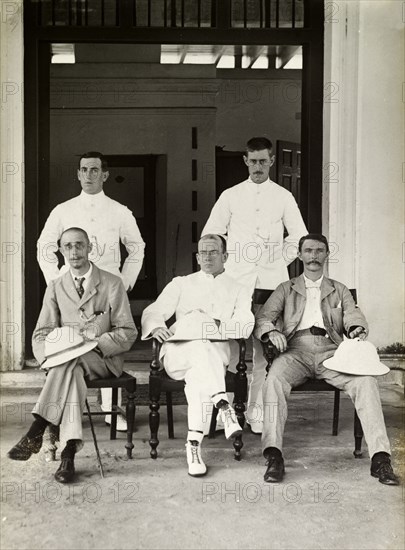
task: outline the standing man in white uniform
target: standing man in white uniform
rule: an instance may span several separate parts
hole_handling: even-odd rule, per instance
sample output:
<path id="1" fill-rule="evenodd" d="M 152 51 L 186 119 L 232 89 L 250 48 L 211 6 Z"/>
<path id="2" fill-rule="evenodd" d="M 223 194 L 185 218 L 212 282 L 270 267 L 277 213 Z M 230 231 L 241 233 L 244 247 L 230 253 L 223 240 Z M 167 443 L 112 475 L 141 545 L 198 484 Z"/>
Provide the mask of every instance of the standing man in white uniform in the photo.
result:
<path id="1" fill-rule="evenodd" d="M 58 270 L 58 260 L 55 254 L 58 249 L 58 241 L 63 231 L 70 227 L 80 227 L 86 231 L 90 239 L 92 250 L 89 259 L 102 269 L 121 277 L 126 291 L 129 292 L 134 286 L 143 263 L 145 245 L 132 212 L 127 207 L 104 195 L 103 186 L 109 176 L 107 161 L 100 152 L 88 152 L 80 157 L 77 176 L 82 188 L 81 194 L 56 206 L 50 213 L 37 243 L 37 259 L 45 278 L 47 284 L 67 271 L 69 266 L 65 264 Z M 101 389 L 103 410 L 111 410 L 112 389 Z M 120 241 L 125 245 L 128 255 L 120 272 Z M 125 418 L 117 416 L 117 431 L 127 431 Z M 109 425 L 112 419 L 108 414 L 106 421 Z"/>
<path id="2" fill-rule="evenodd" d="M 271 141 L 264 137 L 251 138 L 247 143 L 244 160 L 249 172 L 249 179 L 224 191 L 214 206 L 201 234 L 214 233 L 227 236 L 227 248 L 229 256 L 225 269 L 227 273 L 241 283 L 249 287 L 253 293 L 254 289 L 274 289 L 289 278 L 287 266 L 297 257 L 298 241 L 304 235 L 308 233 L 296 202 L 292 194 L 284 188 L 269 179 L 269 171 L 275 160 Z M 265 361 L 260 342 L 254 337 L 253 342 L 253 367 L 246 418 L 253 432 L 261 434 L 263 425 L 263 405 L 261 389 L 265 378 Z M 288 236 L 284 238 L 284 230 L 288 231 Z M 231 360 L 232 368 L 236 361 Z"/>

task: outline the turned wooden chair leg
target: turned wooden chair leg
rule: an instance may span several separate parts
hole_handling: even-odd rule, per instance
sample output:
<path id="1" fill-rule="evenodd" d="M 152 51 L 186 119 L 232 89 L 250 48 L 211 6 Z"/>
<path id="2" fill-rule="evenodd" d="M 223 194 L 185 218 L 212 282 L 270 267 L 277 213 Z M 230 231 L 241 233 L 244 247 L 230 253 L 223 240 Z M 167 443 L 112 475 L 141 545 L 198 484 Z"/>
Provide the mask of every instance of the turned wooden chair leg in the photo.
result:
<path id="1" fill-rule="evenodd" d="M 111 422 L 110 437 L 111 441 L 116 439 L 117 427 L 117 415 L 115 414 L 111 414 Z M 118 388 L 112 388 L 112 393 L 111 410 L 112 412 L 117 411 L 118 401 Z"/>
<path id="2" fill-rule="evenodd" d="M 150 453 L 152 459 L 157 459 L 157 448 L 159 444 L 158 433 L 160 421 L 160 415 L 159 410 L 160 406 L 159 402 L 160 394 L 155 394 L 151 397 L 149 418 L 150 432 L 150 438 L 149 443 L 151 448 Z"/>
<path id="3" fill-rule="evenodd" d="M 127 442 L 125 445 L 127 451 L 127 455 L 128 459 L 132 459 L 132 451 L 134 447 L 133 440 L 133 434 L 135 422 L 135 413 L 136 409 L 135 402 L 135 389 L 135 387 L 127 388 L 127 402 L 126 409 L 127 431 Z"/>
<path id="4" fill-rule="evenodd" d="M 339 390 L 335 390 L 334 395 L 334 399 L 333 420 L 333 424 L 332 435 L 337 436 L 338 432 L 339 417 L 340 399 L 340 392 Z"/>
<path id="5" fill-rule="evenodd" d="M 169 439 L 174 439 L 174 425 L 173 410 L 172 393 L 170 392 L 166 392 L 166 399 L 167 415 L 168 431 L 168 435 Z"/>
<path id="6" fill-rule="evenodd" d="M 363 431 L 361 423 L 356 411 L 355 410 L 354 417 L 354 426 L 355 448 L 353 455 L 354 453 L 355 458 L 362 458 L 362 452 L 361 447 L 362 445 Z"/>
<path id="7" fill-rule="evenodd" d="M 235 389 L 235 396 L 234 407 L 237 418 L 240 425 L 243 430 L 245 422 L 245 407 L 244 396 L 246 396 L 247 390 L 246 381 L 237 381 Z M 241 452 L 243 445 L 242 434 L 234 438 L 233 446 L 235 451 L 234 456 L 235 460 L 241 461 Z M 238 384 L 241 384 L 241 388 L 238 387 Z"/>
<path id="8" fill-rule="evenodd" d="M 209 439 L 211 439 L 215 438 L 216 425 L 217 421 L 218 412 L 219 412 L 218 408 L 213 405 L 212 412 L 212 414 L 210 424 L 209 435 Z"/>

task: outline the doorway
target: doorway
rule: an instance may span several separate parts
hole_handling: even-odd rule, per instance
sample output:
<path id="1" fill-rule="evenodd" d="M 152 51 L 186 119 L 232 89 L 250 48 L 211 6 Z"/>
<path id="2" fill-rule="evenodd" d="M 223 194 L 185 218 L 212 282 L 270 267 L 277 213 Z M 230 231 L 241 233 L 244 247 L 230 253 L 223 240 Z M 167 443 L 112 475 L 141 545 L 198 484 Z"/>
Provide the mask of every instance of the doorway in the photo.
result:
<path id="1" fill-rule="evenodd" d="M 184 70 L 184 60 L 194 55 L 193 48 L 202 46 L 209 50 L 214 44 L 219 56 L 229 55 L 228 47 L 234 48 L 234 71 L 244 71 L 247 57 L 250 70 L 263 53 L 267 52 L 268 68 L 255 78 L 262 79 L 267 71 L 276 70 L 276 58 L 267 47 L 277 47 L 285 67 L 298 47 L 302 47 L 302 88 L 300 122 L 302 139 L 291 139 L 302 143 L 301 184 L 302 211 L 309 228 L 314 232 L 321 228 L 322 175 L 323 44 L 324 6 L 319 0 L 306 0 L 298 3 L 243 0 L 221 0 L 142 2 L 135 0 L 110 1 L 102 2 L 102 11 L 89 3 L 57 3 L 44 0 L 25 0 L 24 5 L 25 51 L 25 135 L 26 198 L 31 207 L 26 213 L 25 281 L 26 289 L 26 341 L 30 340 L 42 300 L 41 277 L 35 258 L 36 239 L 48 214 L 52 141 L 50 135 L 50 108 L 52 96 L 60 101 L 59 108 L 67 114 L 69 110 L 81 106 L 68 104 L 50 85 L 52 46 L 68 44 L 167 45 L 165 52 L 179 56 L 178 70 Z M 191 267 L 191 250 L 187 250 L 187 260 L 173 267 L 171 263 L 175 250 L 185 251 L 184 243 L 192 243 L 193 228 L 202 226 L 215 199 L 215 145 L 221 146 L 223 142 L 214 141 L 215 127 L 212 123 L 216 105 L 210 102 L 209 89 L 200 80 L 199 89 L 201 104 L 192 112 L 169 106 L 166 117 L 184 121 L 183 140 L 172 134 L 168 124 L 164 137 L 155 131 L 156 149 L 152 151 L 144 141 L 145 151 L 124 151 L 135 156 L 144 153 L 165 156 L 162 143 L 170 144 L 178 155 L 175 159 L 167 155 L 167 189 L 161 193 L 162 202 L 173 202 L 170 211 L 160 213 L 157 223 L 166 239 L 166 264 L 162 276 L 167 280 Z M 93 116 L 96 107 L 112 114 L 111 104 L 105 107 L 100 104 L 100 99 L 121 100 L 120 120 L 128 122 L 126 101 L 148 100 L 148 89 L 137 90 L 136 79 L 130 81 L 135 86 L 113 88 L 100 94 L 99 84 L 83 71 L 81 94 L 73 86 L 67 99 L 93 101 L 93 105 L 87 105 L 87 116 Z M 253 101 L 254 85 L 242 96 L 227 88 L 226 82 L 216 97 L 226 106 L 233 101 L 234 112 L 240 112 Z M 172 90 L 172 97 L 187 99 L 189 79 L 185 77 L 177 89 Z M 169 223 L 177 209 L 181 215 L 174 234 Z M 114 156 L 123 151 L 95 145 L 95 147 Z M 195 150 L 191 137 L 193 127 L 198 129 L 198 146 Z M 160 94 L 163 105 L 171 96 L 164 89 Z M 230 143 L 226 149 L 239 152 L 241 146 Z M 148 112 L 157 119 L 162 115 L 154 107 Z M 122 78 L 127 66 L 116 73 L 117 79 Z M 198 80 L 201 67 L 193 67 Z M 178 166 L 183 166 L 183 174 L 178 178 Z M 231 124 L 235 118 L 231 114 L 226 120 Z M 287 104 L 291 97 L 287 93 L 283 100 Z M 86 130 L 78 124 L 79 133 Z M 95 47 L 91 53 L 98 55 Z"/>

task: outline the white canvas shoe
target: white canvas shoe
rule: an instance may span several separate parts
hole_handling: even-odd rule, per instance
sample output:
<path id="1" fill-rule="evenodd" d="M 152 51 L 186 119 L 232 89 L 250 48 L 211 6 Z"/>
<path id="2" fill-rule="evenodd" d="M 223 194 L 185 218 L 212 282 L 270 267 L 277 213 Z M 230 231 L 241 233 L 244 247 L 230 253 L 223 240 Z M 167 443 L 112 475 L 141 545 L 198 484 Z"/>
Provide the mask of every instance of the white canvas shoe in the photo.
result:
<path id="1" fill-rule="evenodd" d="M 117 416 L 117 431 L 122 432 L 127 432 L 127 423 L 125 418 L 120 414 L 118 415 Z M 111 425 L 111 415 L 106 415 L 105 418 L 105 422 L 107 425 Z"/>
<path id="2" fill-rule="evenodd" d="M 229 407 L 225 409 L 220 409 L 220 413 L 221 419 L 224 424 L 225 430 L 225 437 L 228 439 L 235 437 L 242 434 L 242 429 L 237 419 L 236 414 L 234 410 L 231 406 L 227 406 Z"/>
<path id="3" fill-rule="evenodd" d="M 206 474 L 207 470 L 206 466 L 202 459 L 201 454 L 201 445 L 196 441 L 187 441 L 186 446 L 187 457 L 188 469 L 188 475 L 196 477 L 202 476 Z"/>

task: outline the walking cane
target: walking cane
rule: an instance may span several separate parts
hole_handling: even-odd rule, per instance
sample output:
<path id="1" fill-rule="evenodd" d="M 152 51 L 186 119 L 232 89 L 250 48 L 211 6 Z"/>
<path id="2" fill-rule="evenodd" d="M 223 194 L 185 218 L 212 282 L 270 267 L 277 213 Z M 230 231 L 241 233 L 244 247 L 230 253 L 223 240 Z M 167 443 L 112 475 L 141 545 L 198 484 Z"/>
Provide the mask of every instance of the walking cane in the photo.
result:
<path id="1" fill-rule="evenodd" d="M 87 398 L 85 402 L 88 415 L 90 421 L 90 425 L 94 443 L 95 448 L 97 456 L 98 464 L 99 464 L 101 477 L 104 478 L 104 474 L 103 467 L 100 455 L 96 437 L 95 433 L 91 414 L 90 409 Z"/>

